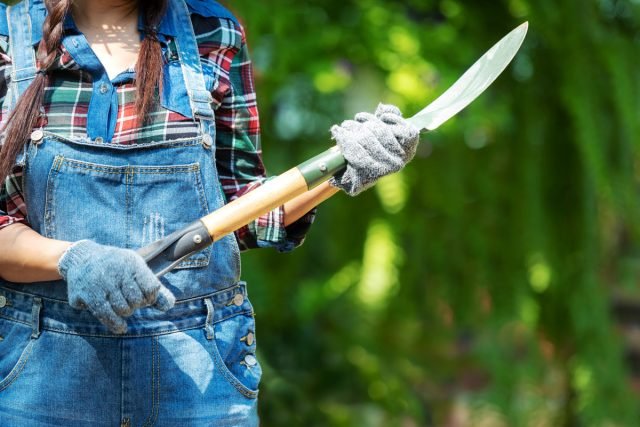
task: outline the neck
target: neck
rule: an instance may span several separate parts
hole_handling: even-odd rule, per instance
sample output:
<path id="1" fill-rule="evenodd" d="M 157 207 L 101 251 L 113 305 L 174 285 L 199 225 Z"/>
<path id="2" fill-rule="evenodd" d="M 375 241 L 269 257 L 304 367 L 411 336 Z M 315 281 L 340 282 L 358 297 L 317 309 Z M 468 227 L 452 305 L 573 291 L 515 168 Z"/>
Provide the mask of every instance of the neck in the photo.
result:
<path id="1" fill-rule="evenodd" d="M 78 27 L 98 29 L 119 28 L 131 25 L 137 25 L 137 14 L 138 8 L 137 1 L 127 0 L 73 0 L 71 9 L 75 23 Z"/>

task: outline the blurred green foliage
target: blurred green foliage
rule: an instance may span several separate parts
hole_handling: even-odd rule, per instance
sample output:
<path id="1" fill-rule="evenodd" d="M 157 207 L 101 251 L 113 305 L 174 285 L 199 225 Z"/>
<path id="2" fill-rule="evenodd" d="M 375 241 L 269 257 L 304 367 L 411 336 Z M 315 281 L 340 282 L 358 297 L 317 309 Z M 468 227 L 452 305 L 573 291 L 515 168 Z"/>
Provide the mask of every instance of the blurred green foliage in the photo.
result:
<path id="1" fill-rule="evenodd" d="M 639 426 L 638 393 L 632 393 L 619 331 L 611 314 L 611 296 L 620 291 L 635 295 L 640 271 L 640 208 L 638 201 L 640 106 L 640 0 L 407 0 L 399 2 L 377 0 L 227 1 L 243 21 L 254 61 L 262 121 L 264 158 L 270 173 L 279 173 L 330 146 L 328 127 L 362 110 L 373 110 L 379 101 L 397 104 L 410 115 L 434 99 L 495 42 L 522 21 L 530 21 L 529 35 L 513 64 L 483 96 L 436 132 L 426 135 L 414 163 L 354 200 L 340 195 L 323 205 L 305 246 L 288 255 L 259 250 L 243 254 L 243 269 L 257 314 L 259 346 L 264 375 L 261 393 L 261 417 L 264 426 Z"/>

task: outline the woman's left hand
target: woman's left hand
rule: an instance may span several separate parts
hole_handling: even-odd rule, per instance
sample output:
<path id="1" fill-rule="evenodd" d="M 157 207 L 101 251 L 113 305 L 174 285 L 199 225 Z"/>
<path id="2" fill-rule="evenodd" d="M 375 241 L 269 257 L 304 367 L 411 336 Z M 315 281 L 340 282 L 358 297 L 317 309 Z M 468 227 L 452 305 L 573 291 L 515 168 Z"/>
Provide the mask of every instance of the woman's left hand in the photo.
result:
<path id="1" fill-rule="evenodd" d="M 399 171 L 414 157 L 419 139 L 420 131 L 403 119 L 400 111 L 396 106 L 380 104 L 374 114 L 366 113 L 360 113 L 355 116 L 355 120 L 347 120 L 339 126 L 332 126 L 331 133 L 347 162 L 345 171 L 337 175 L 330 180 L 331 185 L 341 189 L 350 195 L 354 196 L 371 187 L 383 176 Z"/>

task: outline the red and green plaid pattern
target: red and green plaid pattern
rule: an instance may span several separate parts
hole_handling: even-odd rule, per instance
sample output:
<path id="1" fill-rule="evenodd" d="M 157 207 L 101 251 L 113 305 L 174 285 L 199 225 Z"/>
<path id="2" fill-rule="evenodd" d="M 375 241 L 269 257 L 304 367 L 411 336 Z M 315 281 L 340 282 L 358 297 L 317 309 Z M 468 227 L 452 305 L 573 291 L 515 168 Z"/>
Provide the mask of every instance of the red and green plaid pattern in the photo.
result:
<path id="1" fill-rule="evenodd" d="M 259 120 L 251 63 L 248 57 L 243 29 L 228 19 L 199 17 L 193 14 L 192 19 L 203 66 L 207 70 L 212 70 L 219 83 L 212 93 L 216 110 L 217 145 L 216 157 L 219 176 L 224 193 L 230 201 L 260 186 L 267 179 L 261 156 Z M 91 75 L 79 67 L 61 44 L 56 67 L 49 73 L 49 84 L 45 93 L 44 110 L 46 114 L 42 125 L 49 131 L 69 138 L 86 137 L 87 112 L 93 91 Z M 139 126 L 135 113 L 135 94 L 134 71 L 130 69 L 117 76 L 113 83 L 117 91 L 118 107 L 117 120 L 111 144 L 127 144 L 198 137 L 198 125 L 190 118 L 158 106 L 144 126 Z M 280 207 L 236 232 L 241 249 L 271 246 L 287 251 L 301 244 L 316 212 L 311 212 L 295 224 L 285 229 L 283 211 Z M 0 188 L 0 229 L 17 222 L 24 222 L 28 208 L 25 204 L 21 185 L 22 171 L 18 166 Z M 10 68 L 10 59 L 5 52 L 10 40 L 0 36 L 0 103 L 4 105 Z M 5 107 L 0 112 L 0 125 L 4 125 L 8 115 Z"/>

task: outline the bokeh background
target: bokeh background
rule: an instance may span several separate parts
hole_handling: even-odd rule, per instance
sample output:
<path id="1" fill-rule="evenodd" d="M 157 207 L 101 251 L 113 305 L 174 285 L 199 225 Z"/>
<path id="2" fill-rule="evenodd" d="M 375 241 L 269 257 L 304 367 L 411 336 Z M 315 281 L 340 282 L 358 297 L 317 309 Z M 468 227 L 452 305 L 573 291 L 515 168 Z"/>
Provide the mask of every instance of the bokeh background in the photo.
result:
<path id="1" fill-rule="evenodd" d="M 640 0 L 308 0 L 230 0 L 226 3 L 244 22 L 254 63 L 262 122 L 264 158 L 270 174 L 278 174 L 331 146 L 328 127 L 362 110 L 374 110 L 379 101 L 397 104 L 410 115 L 438 96 L 496 41 L 524 20 L 530 21 L 529 35 L 514 62 L 483 96 L 437 131 L 424 136 L 416 159 L 402 172 L 382 180 L 376 188 L 354 199 L 339 195 L 322 205 L 305 245 L 287 255 L 266 250 L 244 253 L 243 271 L 257 315 L 259 356 L 264 369 L 260 415 L 265 426 L 640 426 L 640 324 Z"/>

